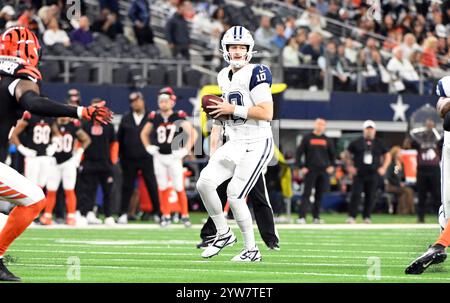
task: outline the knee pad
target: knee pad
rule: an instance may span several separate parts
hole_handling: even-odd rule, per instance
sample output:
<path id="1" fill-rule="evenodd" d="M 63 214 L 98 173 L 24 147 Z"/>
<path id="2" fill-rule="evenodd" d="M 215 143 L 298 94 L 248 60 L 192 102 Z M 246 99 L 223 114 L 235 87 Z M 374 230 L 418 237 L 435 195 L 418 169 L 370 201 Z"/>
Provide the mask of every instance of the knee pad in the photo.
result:
<path id="1" fill-rule="evenodd" d="M 243 189 L 242 185 L 239 185 L 237 180 L 233 180 L 233 178 L 228 185 L 227 190 L 227 197 L 230 199 L 238 199 L 239 194 L 240 196 L 240 191 L 244 190 Z M 247 197 L 242 197 L 245 198 Z"/>
<path id="2" fill-rule="evenodd" d="M 215 191 L 217 187 L 213 182 L 206 178 L 202 178 L 201 175 L 196 184 L 196 187 L 197 189 L 200 193 L 208 191 Z"/>

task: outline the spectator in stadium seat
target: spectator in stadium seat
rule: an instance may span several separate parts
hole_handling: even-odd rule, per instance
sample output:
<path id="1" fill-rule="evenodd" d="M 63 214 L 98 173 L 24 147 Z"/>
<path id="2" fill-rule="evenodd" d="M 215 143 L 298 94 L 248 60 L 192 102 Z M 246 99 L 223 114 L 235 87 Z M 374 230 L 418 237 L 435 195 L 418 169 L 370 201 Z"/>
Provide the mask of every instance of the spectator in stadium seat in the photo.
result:
<path id="1" fill-rule="evenodd" d="M 275 35 L 275 31 L 271 26 L 270 17 L 268 16 L 263 15 L 260 19 L 260 25 L 256 31 L 254 36 L 256 45 L 261 46 L 269 50 L 270 49 L 272 48 L 271 43 L 271 41 Z"/>
<path id="2" fill-rule="evenodd" d="M 405 177 L 404 170 L 401 158 L 401 149 L 399 146 L 395 146 L 390 149 L 392 161 L 386 173 L 386 192 L 396 194 L 398 201 L 397 214 L 415 214 L 414 205 L 414 192 L 412 188 L 408 187 L 405 183 Z"/>
<path id="3" fill-rule="evenodd" d="M 45 27 L 41 20 L 35 13 L 36 11 L 34 7 L 30 5 L 26 4 L 25 4 L 23 12 L 18 19 L 17 22 L 18 25 L 27 27 L 28 28 L 32 31 L 39 36 L 43 34 L 45 30 Z"/>
<path id="4" fill-rule="evenodd" d="M 431 76 L 435 79 L 439 79 L 447 75 L 448 73 L 440 68 L 437 56 L 438 43 L 438 39 L 434 36 L 430 36 L 424 40 L 423 47 L 423 52 L 421 62 L 424 67 L 427 67 L 430 72 Z"/>
<path id="5" fill-rule="evenodd" d="M 403 51 L 403 56 L 409 60 L 410 60 L 411 56 L 415 51 L 420 50 L 420 46 L 417 44 L 415 36 L 411 33 L 406 33 L 408 34 L 404 35 L 402 44 L 400 45 Z"/>
<path id="6" fill-rule="evenodd" d="M 50 46 L 58 43 L 62 44 L 66 47 L 70 45 L 70 39 L 66 32 L 60 29 L 59 26 L 58 22 L 56 18 L 53 18 L 48 25 L 48 29 L 44 32 L 43 38 L 44 44 Z"/>
<path id="7" fill-rule="evenodd" d="M 177 6 L 177 12 L 170 18 L 166 24 L 166 38 L 168 42 L 169 46 L 172 52 L 172 56 L 176 58 L 180 56 L 185 59 L 189 60 L 190 58 L 189 50 L 190 44 L 190 35 L 188 23 L 186 19 L 185 15 L 191 11 L 192 5 L 191 1 L 180 1 Z"/>
<path id="8" fill-rule="evenodd" d="M 296 41 L 298 45 L 299 53 L 300 51 L 300 50 L 307 42 L 308 32 L 306 28 L 299 28 L 296 33 L 295 36 Z"/>
<path id="9" fill-rule="evenodd" d="M 333 90 L 340 91 L 344 91 L 349 90 L 351 80 L 348 73 L 345 72 L 338 55 L 336 47 L 336 43 L 333 41 L 328 41 L 323 56 L 320 56 L 318 60 L 318 64 L 322 71 L 321 74 L 322 79 L 325 79 L 331 72 L 331 78 L 333 82 Z"/>
<path id="10" fill-rule="evenodd" d="M 275 53 L 280 54 L 282 50 L 286 44 L 287 40 L 285 36 L 284 35 L 285 31 L 285 27 L 284 24 L 280 23 L 276 25 L 275 30 L 276 33 L 274 37 L 273 37 L 271 41 L 272 49 Z"/>
<path id="11" fill-rule="evenodd" d="M 153 38 L 153 34 L 152 30 L 150 26 L 150 11 L 149 4 L 147 0 L 133 0 L 128 11 L 128 15 L 133 24 L 133 29 L 137 40 L 139 45 L 148 44 L 154 44 Z"/>
<path id="12" fill-rule="evenodd" d="M 285 27 L 284 36 L 287 40 L 288 39 L 295 34 L 296 29 L 295 20 L 296 22 L 295 16 L 290 15 L 291 16 L 288 16 L 286 21 L 285 23 Z"/>
<path id="13" fill-rule="evenodd" d="M 376 124 L 371 120 L 366 120 L 363 125 L 363 136 L 351 142 L 347 149 L 345 156 L 346 167 L 349 174 L 353 176 L 352 193 L 349 208 L 349 216 L 346 223 L 355 224 L 362 193 L 365 192 L 365 197 L 363 213 L 363 217 L 364 223 L 371 223 L 371 216 L 376 190 L 380 181 L 380 176 L 384 176 L 391 161 L 391 155 L 385 147 L 382 141 L 376 138 Z"/>
<path id="14" fill-rule="evenodd" d="M 102 33 L 106 35 L 110 38 L 114 40 L 118 34 L 123 34 L 123 26 L 118 17 L 117 13 L 111 12 L 111 10 L 107 8 L 102 8 L 100 18 L 95 21 L 92 26 L 92 32 L 98 32 Z"/>
<path id="15" fill-rule="evenodd" d="M 300 56 L 299 49 L 296 37 L 291 37 L 288 41 L 282 52 L 282 58 L 284 81 L 288 86 L 297 87 L 301 81 L 300 79 L 304 70 L 304 69 L 300 68 Z"/>
<path id="16" fill-rule="evenodd" d="M 100 9 L 106 8 L 110 10 L 111 12 L 115 12 L 117 15 L 119 12 L 119 5 L 118 0 L 99 0 L 100 5 Z"/>
<path id="17" fill-rule="evenodd" d="M 286 46 L 283 49 L 282 53 L 283 63 L 283 67 L 299 67 L 300 63 L 299 53 L 299 49 L 297 41 L 295 37 L 291 37 L 287 42 Z"/>
<path id="18" fill-rule="evenodd" d="M 413 66 L 408 59 L 403 57 L 403 51 L 401 47 L 396 47 L 393 51 L 393 57 L 389 61 L 387 65 L 387 70 L 391 73 L 391 77 L 394 81 L 394 88 L 399 92 L 418 94 L 419 90 L 419 77 L 416 71 Z M 401 81 L 403 84 L 403 86 L 398 84 L 397 85 L 397 81 Z"/>
<path id="19" fill-rule="evenodd" d="M 86 16 L 81 16 L 79 22 L 79 28 L 71 32 L 70 35 L 71 42 L 76 42 L 85 45 L 87 45 L 93 42 L 93 35 L 91 31 L 90 33 L 90 22 L 88 17 Z"/>
<path id="20" fill-rule="evenodd" d="M 9 5 L 5 5 L 0 11 L 0 30 L 5 29 L 8 22 L 12 21 L 14 17 L 15 13 L 15 11 L 13 7 Z"/>
<path id="21" fill-rule="evenodd" d="M 308 42 L 299 50 L 302 54 L 304 63 L 310 65 L 318 66 L 317 65 L 319 57 L 323 54 L 323 48 L 322 37 L 319 33 L 315 32 L 311 32 L 308 36 Z M 311 91 L 316 91 L 321 84 L 320 75 L 320 70 L 316 68 L 311 68 L 306 71 L 308 75 L 308 79 L 307 85 Z"/>

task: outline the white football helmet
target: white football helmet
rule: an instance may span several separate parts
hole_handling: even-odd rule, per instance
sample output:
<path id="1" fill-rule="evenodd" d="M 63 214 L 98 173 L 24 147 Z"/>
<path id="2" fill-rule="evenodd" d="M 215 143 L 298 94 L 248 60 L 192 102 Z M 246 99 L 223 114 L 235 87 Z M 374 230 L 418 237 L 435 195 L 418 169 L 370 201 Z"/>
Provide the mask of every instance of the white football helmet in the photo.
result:
<path id="1" fill-rule="evenodd" d="M 251 60 L 253 52 L 254 42 L 253 38 L 251 34 L 245 27 L 241 26 L 233 26 L 225 33 L 223 37 L 221 42 L 223 55 L 225 61 L 235 68 L 240 68 L 246 64 Z M 228 45 L 247 45 L 248 49 L 246 54 L 243 60 L 232 60 L 228 51 Z"/>

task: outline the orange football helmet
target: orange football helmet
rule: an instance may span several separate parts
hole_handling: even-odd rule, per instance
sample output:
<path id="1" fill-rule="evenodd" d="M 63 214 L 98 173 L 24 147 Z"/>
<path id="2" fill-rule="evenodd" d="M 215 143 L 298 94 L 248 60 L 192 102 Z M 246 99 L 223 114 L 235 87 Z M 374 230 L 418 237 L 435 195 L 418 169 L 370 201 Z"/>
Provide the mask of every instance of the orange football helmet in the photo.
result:
<path id="1" fill-rule="evenodd" d="M 25 65 L 30 65 L 37 68 L 40 59 L 41 53 L 41 47 L 39 43 L 38 39 L 34 33 L 27 28 L 22 26 L 16 26 L 14 27 L 8 28 L 5 32 L 1 34 L 0 41 L 0 55 L 7 56 L 17 57 L 25 61 Z"/>

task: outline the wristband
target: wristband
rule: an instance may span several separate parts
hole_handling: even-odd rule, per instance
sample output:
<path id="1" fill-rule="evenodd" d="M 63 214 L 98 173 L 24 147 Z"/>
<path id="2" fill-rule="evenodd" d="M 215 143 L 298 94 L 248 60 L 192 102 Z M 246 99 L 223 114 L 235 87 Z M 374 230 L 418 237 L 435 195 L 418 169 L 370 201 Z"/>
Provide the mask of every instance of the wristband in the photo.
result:
<path id="1" fill-rule="evenodd" d="M 236 105 L 234 111 L 233 115 L 244 119 L 247 119 L 248 114 L 248 110 L 249 110 L 247 107 L 241 106 Z"/>
<path id="2" fill-rule="evenodd" d="M 77 109 L 77 116 L 80 118 L 78 119 L 82 119 L 83 108 L 85 107 L 82 106 L 78 106 Z"/>

